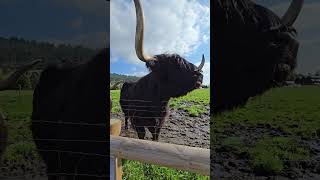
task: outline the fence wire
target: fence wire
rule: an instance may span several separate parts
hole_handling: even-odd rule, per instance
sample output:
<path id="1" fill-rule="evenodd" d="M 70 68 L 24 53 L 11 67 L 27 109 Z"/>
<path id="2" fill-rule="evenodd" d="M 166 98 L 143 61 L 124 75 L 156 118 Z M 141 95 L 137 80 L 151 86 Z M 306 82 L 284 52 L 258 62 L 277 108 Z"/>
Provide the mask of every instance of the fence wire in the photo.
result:
<path id="1" fill-rule="evenodd" d="M 44 142 L 44 143 L 48 142 L 53 143 L 58 148 L 61 143 L 65 143 L 72 146 L 72 143 L 80 143 L 86 146 L 90 146 L 96 144 L 102 144 L 100 143 L 106 144 L 106 148 L 110 144 L 110 140 L 98 140 L 92 139 L 70 138 L 66 139 L 60 138 L 62 139 L 54 138 L 44 138 L 22 137 L 17 136 L 15 141 L 10 140 L 6 139 L 0 139 L 1 142 L 6 142 L 7 147 L 19 143 L 32 143 L 36 141 Z M 93 148 L 92 152 L 84 152 L 78 151 L 64 150 L 62 144 L 62 148 L 52 149 L 46 149 L 36 148 L 35 150 L 39 152 L 46 152 L 57 153 L 57 155 L 61 155 L 61 153 L 64 155 L 75 155 L 84 156 L 90 158 L 90 157 L 99 158 L 105 158 L 107 163 L 107 159 L 109 159 L 110 155 L 106 153 L 105 154 L 93 153 L 95 151 Z M 22 122 L 35 124 L 48 124 L 50 127 L 50 124 L 55 125 L 59 124 L 60 125 L 66 126 L 96 127 L 98 128 L 103 127 L 107 128 L 109 125 L 109 123 L 97 123 L 73 122 L 54 121 L 36 120 L 32 120 L 28 122 L 25 120 L 17 120 Z M 73 174 L 60 172 L 58 173 L 46 173 L 45 171 L 46 176 L 71 176 L 76 177 L 81 176 L 93 178 L 99 178 L 104 179 L 108 178 L 108 176 L 104 176 L 97 174 L 83 174 L 75 173 Z M 35 176 L 39 176 L 39 173 L 35 173 L 21 167 L 17 167 L 19 170 L 18 174 L 24 173 L 24 176 L 5 176 L 2 174 L 0 174 L 0 179 L 19 179 L 17 178 L 24 179 L 29 179 L 26 177 L 37 175 Z M 8 174 L 12 174 L 12 171 L 5 167 L 0 167 L 0 172 Z M 36 168 L 35 166 L 31 168 Z M 59 162 L 59 159 L 56 160 Z M 73 135 L 71 131 L 71 135 Z M 107 148 L 105 151 L 107 152 Z"/>
<path id="2" fill-rule="evenodd" d="M 96 123 L 98 124 L 90 123 L 78 123 L 72 122 L 54 121 L 45 121 L 29 120 L 31 121 L 26 123 L 39 124 L 51 124 L 66 125 L 70 125 L 89 126 L 104 127 L 106 128 L 111 124 L 107 123 Z M 161 118 L 164 118 L 164 116 L 133 116 L 134 118 L 145 119 L 156 119 L 157 121 Z M 143 125 L 139 126 L 134 126 L 136 127 L 155 128 L 160 127 L 157 125 Z M 172 130 L 176 130 L 178 129 L 168 127 L 164 127 L 167 119 L 164 122 L 164 126 L 161 127 L 161 129 L 168 130 L 168 131 Z M 30 121 L 28 120 L 15 120 L 15 122 L 22 121 L 27 122 L 25 121 Z M 183 122 L 183 124 L 187 129 L 187 126 L 191 126 Z M 128 122 L 132 123 L 129 117 Z M 125 119 L 121 120 L 124 124 Z M 170 118 L 170 116 L 167 117 Z M 77 140 L 80 141 L 82 140 Z M 52 140 L 54 140 L 53 138 Z"/>
<path id="3" fill-rule="evenodd" d="M 136 118 L 146 120 L 146 125 L 136 126 L 134 127 L 139 128 L 158 128 L 160 124 L 154 125 L 148 125 L 150 120 L 154 120 L 157 122 L 166 116 L 163 115 L 167 112 L 171 112 L 166 110 L 168 101 L 161 101 L 162 105 L 153 105 L 152 101 L 138 100 L 128 100 L 120 99 L 123 101 L 129 102 L 133 102 L 133 104 L 122 105 L 122 115 L 124 110 L 130 113 L 131 118 L 128 119 L 128 125 L 132 123 Z M 110 141 L 104 141 L 81 139 L 59 139 L 51 138 L 53 139 L 43 138 L 29 138 L 23 139 L 22 137 L 22 141 L 7 141 L 8 145 L 13 144 L 20 142 L 29 142 L 38 141 L 57 142 L 57 143 L 64 142 L 72 142 L 95 143 L 110 143 Z M 103 123 L 98 123 L 72 122 L 53 121 L 35 120 L 31 120 L 32 123 L 47 124 L 71 125 L 103 127 L 109 126 L 109 122 Z M 60 153 L 75 154 L 87 156 L 95 156 L 103 158 L 107 158 L 111 155 L 89 153 L 77 151 L 67 151 L 59 149 L 37 149 L 35 150 L 42 152 L 49 152 Z M 161 128 L 160 135 L 161 138 L 161 132 L 166 131 L 179 133 L 192 132 L 192 124 L 187 124 L 182 121 L 176 126 L 178 127 L 182 125 L 185 128 L 173 128 L 164 125 L 167 123 L 165 122 Z M 107 176 L 94 175 L 90 174 L 71 174 L 60 172 L 62 173 L 46 173 L 46 175 L 53 176 L 84 176 L 100 178 L 107 178 Z M 283 160 L 283 162 L 310 162 L 310 160 Z M 0 180 L 2 178 L 25 178 L 26 176 L 0 176 Z M 244 159 L 239 160 L 235 159 L 231 161 L 238 162 L 242 162 L 249 163 L 250 160 Z M 289 135 L 286 137 L 297 138 L 302 139 L 298 135 L 297 137 Z M 138 134 L 137 129 L 128 126 L 128 128 L 132 128 Z M 271 145 L 269 143 L 268 146 L 280 146 L 277 144 Z M 217 154 L 218 153 L 213 153 L 213 159 Z M 125 120 L 123 118 L 122 122 L 123 124 Z M 199 133 L 197 134 L 200 136 L 203 134 Z M 171 117 L 168 116 L 166 121 Z M 214 162 L 221 162 L 218 160 Z M 305 147 L 303 144 L 301 147 Z M 0 167 L 1 169 L 6 167 Z M 209 119 L 210 122 L 210 116 Z"/>
<path id="4" fill-rule="evenodd" d="M 196 132 L 194 126 L 197 122 L 190 124 L 185 122 L 181 116 L 181 121 L 172 122 L 173 127 L 167 125 L 172 117 L 170 113 L 169 101 L 162 101 L 158 100 L 156 105 L 154 101 L 143 100 L 139 99 L 119 99 L 119 105 L 121 110 L 121 114 L 124 116 L 122 121 L 125 125 L 127 123 L 128 130 L 124 129 L 125 134 L 135 132 L 135 136 L 140 133 L 144 133 L 148 132 L 153 136 L 158 134 L 157 131 L 160 131 L 159 135 L 161 139 L 162 132 L 170 133 L 172 134 L 170 138 L 176 137 L 179 138 L 178 135 L 185 136 L 188 134 L 197 134 L 193 136 L 199 137 L 204 134 L 200 131 Z M 208 132 L 209 130 L 209 117 L 207 124 L 202 124 L 202 126 L 208 126 Z"/>
<path id="5" fill-rule="evenodd" d="M 166 114 L 166 106 L 162 106 L 148 105 L 152 101 L 135 100 L 135 106 L 131 105 L 123 106 L 123 111 L 128 111 L 130 112 L 135 111 L 136 114 L 143 113 L 147 113 L 151 116 L 134 116 L 134 118 L 146 119 L 149 123 L 149 120 L 162 118 L 165 117 L 160 114 Z M 55 144 L 68 143 L 81 143 L 88 144 L 89 147 L 91 143 L 111 143 L 107 140 L 103 141 L 101 140 L 79 139 L 73 138 L 75 139 L 42 138 L 22 137 L 18 137 L 16 141 L 7 141 L 8 146 L 12 144 L 23 142 L 29 142 L 31 143 L 35 141 L 46 142 L 51 142 Z M 106 127 L 110 125 L 107 119 L 105 123 L 89 123 L 85 122 L 63 121 L 33 120 L 29 121 L 24 119 L 23 122 L 41 126 L 47 124 L 48 126 L 53 125 L 74 126 L 103 127 L 108 128 Z M 99 157 L 104 158 L 109 158 L 111 155 L 91 153 L 78 151 L 67 151 L 59 148 L 55 149 L 45 149 L 37 148 L 36 150 L 39 152 L 50 152 L 60 154 L 58 153 L 69 154 L 73 154 L 78 155 Z M 83 174 L 53 173 L 45 173 L 46 175 L 61 176 L 84 176 L 100 178 L 107 178 L 107 176 L 103 176 L 88 174 Z M 162 127 L 160 131 L 176 131 L 182 129 L 176 129 L 168 127 Z M 147 125 L 143 126 L 135 126 L 138 128 L 142 127 L 145 128 L 158 128 L 157 124 L 153 126 Z M 8 176 L 6 178 L 23 178 L 26 176 Z M 161 104 L 167 104 L 166 100 L 165 102 L 161 102 Z M 124 119 L 122 122 L 122 127 L 124 124 Z M 154 114 L 160 113 L 158 116 Z M 1 177 L 5 178 L 5 176 L 0 176 Z M 129 119 L 129 124 L 131 123 Z"/>
<path id="6" fill-rule="evenodd" d="M 138 138 L 138 134 L 144 134 L 144 139 L 149 139 L 157 137 L 163 142 L 184 145 L 199 147 L 204 147 L 209 148 L 209 115 L 208 118 L 207 123 L 200 121 L 195 120 L 193 123 L 189 116 L 186 112 L 179 111 L 173 112 L 173 109 L 169 105 L 169 101 L 158 101 L 156 105 L 153 101 L 144 101 L 136 99 L 119 99 L 119 106 L 121 110 L 122 128 L 123 130 L 121 136 L 132 137 Z M 127 129 L 125 129 L 125 125 L 126 121 L 127 121 Z M 112 115 L 119 117 L 117 113 Z M 124 115 L 127 115 L 127 120 L 126 119 Z M 201 130 L 206 129 L 206 132 Z"/>
<path id="7" fill-rule="evenodd" d="M 140 100 L 139 99 L 133 100 L 126 100 L 120 99 L 128 104 L 122 106 L 122 113 L 125 112 L 135 113 L 133 120 L 137 118 L 141 119 L 146 121 L 146 124 L 142 126 L 138 125 L 134 127 L 139 128 L 151 128 L 155 128 L 159 127 L 159 123 L 151 125 L 149 122 L 154 120 L 158 121 L 163 118 L 167 111 L 167 107 L 168 101 L 161 101 L 159 105 L 154 105 L 152 101 Z M 7 145 L 15 144 L 21 142 L 29 142 L 31 143 L 35 141 L 46 142 L 50 142 L 55 144 L 68 143 L 81 143 L 88 144 L 89 147 L 91 143 L 111 143 L 107 140 L 95 140 L 76 138 L 73 139 L 43 138 L 18 137 L 16 141 L 7 141 Z M 73 126 L 102 127 L 106 127 L 110 125 L 108 121 L 104 123 L 91 123 L 85 122 L 63 121 L 33 120 L 29 121 L 24 119 L 23 121 L 28 124 L 39 125 L 39 126 L 48 124 L 48 126 L 53 125 Z M 91 153 L 78 151 L 67 151 L 63 149 L 43 149 L 37 148 L 36 150 L 39 152 L 50 152 L 57 153 L 74 154 L 86 156 L 94 156 L 103 158 L 107 158 L 111 155 Z M 180 133 L 183 131 L 186 131 L 187 125 L 182 123 L 186 128 L 171 128 L 168 126 L 163 126 L 160 131 L 175 131 L 176 133 Z M 99 178 L 103 178 L 105 176 L 96 176 L 84 174 L 67 174 L 63 173 L 49 174 L 45 173 L 48 175 L 55 175 L 59 176 L 64 175 L 69 175 L 73 176 L 78 175 L 95 177 Z M 123 127 L 125 121 L 123 118 L 122 123 Z M 132 123 L 128 120 L 128 126 Z M 135 131 L 132 127 L 128 127 Z M 25 177 L 24 175 L 19 177 Z M 180 130 L 181 132 L 176 132 Z M 148 114 L 149 116 L 145 115 Z M 12 177 L 7 178 L 13 178 Z"/>

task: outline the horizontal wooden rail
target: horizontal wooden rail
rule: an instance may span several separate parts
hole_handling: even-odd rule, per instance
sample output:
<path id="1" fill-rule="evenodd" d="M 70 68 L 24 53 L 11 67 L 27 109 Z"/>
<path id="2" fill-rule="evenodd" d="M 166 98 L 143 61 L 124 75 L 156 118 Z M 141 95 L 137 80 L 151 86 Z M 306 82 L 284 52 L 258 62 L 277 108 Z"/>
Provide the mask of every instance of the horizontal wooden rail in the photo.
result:
<path id="1" fill-rule="evenodd" d="M 117 157 L 123 159 L 134 160 L 146 163 L 175 168 L 180 170 L 184 170 L 197 173 L 204 175 L 210 175 L 210 150 L 208 149 L 199 148 L 180 145 L 171 144 L 151 141 L 129 138 L 110 135 L 110 156 Z"/>

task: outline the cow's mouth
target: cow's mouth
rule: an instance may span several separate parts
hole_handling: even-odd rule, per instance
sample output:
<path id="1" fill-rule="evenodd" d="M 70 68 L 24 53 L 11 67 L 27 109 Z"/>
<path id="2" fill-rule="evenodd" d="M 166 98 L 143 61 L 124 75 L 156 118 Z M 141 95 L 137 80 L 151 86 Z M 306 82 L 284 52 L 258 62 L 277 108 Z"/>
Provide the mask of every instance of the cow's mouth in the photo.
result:
<path id="1" fill-rule="evenodd" d="M 196 88 L 200 88 L 202 84 L 202 82 L 198 81 L 197 81 L 195 86 Z"/>
<path id="2" fill-rule="evenodd" d="M 293 68 L 288 65 L 289 64 L 282 63 L 281 64 L 277 64 L 276 67 L 274 79 L 275 85 L 281 85 L 284 81 L 288 80 L 288 78 L 291 73 L 293 69 Z"/>
<path id="3" fill-rule="evenodd" d="M 297 56 L 299 45 L 299 44 L 291 35 L 290 37 L 290 33 L 282 33 L 281 37 L 285 40 L 283 45 L 282 43 L 282 48 L 278 48 L 280 49 L 282 53 L 280 59 L 280 60 L 275 66 L 274 77 L 274 81 L 281 84 L 285 81 L 289 79 L 288 78 L 292 72 L 295 68 L 297 63 Z"/>

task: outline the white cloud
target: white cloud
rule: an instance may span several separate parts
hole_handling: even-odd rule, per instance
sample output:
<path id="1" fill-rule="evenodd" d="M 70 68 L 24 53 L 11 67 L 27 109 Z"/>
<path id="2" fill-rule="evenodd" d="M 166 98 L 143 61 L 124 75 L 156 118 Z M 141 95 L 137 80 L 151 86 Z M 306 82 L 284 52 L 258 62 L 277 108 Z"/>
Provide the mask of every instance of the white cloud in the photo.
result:
<path id="1" fill-rule="evenodd" d="M 210 36 L 209 36 L 205 34 L 205 36 L 204 34 L 202 38 L 203 42 L 204 42 L 208 44 L 210 41 Z"/>
<path id="2" fill-rule="evenodd" d="M 125 75 L 132 76 L 141 77 L 147 75 L 149 72 L 145 70 L 146 71 L 136 71 L 136 69 L 133 73 L 129 74 L 125 74 Z"/>
<path id="3" fill-rule="evenodd" d="M 195 0 L 160 0 L 142 0 L 145 17 L 145 41 L 144 48 L 147 53 L 153 54 L 170 53 L 174 52 L 184 56 L 188 55 L 192 52 L 202 43 L 208 41 L 209 33 L 209 7 L 201 4 Z M 134 5 L 132 1 L 122 0 L 118 0 L 110 2 L 110 41 L 112 56 L 112 62 L 121 59 L 125 59 L 128 63 L 141 64 L 143 63 L 136 58 L 134 47 L 134 42 L 135 24 L 136 22 Z"/>

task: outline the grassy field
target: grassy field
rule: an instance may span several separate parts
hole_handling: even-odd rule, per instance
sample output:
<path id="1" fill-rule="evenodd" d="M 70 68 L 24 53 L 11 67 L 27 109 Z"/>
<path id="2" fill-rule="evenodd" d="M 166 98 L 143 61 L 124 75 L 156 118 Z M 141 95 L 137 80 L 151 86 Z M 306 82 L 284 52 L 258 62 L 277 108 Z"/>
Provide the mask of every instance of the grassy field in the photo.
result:
<path id="1" fill-rule="evenodd" d="M 189 93 L 185 96 L 171 99 L 169 104 L 172 109 L 180 109 L 186 111 L 191 116 L 197 116 L 206 110 L 205 108 L 209 106 L 210 98 L 210 89 L 198 89 Z M 112 97 L 113 102 L 114 102 L 112 110 L 112 112 L 121 112 L 121 108 L 119 104 L 120 92 L 120 90 L 111 90 L 110 93 Z"/>
<path id="2" fill-rule="evenodd" d="M 212 119 L 213 125 L 211 128 L 211 143 L 220 143 L 218 147 L 240 156 L 245 156 L 249 158 L 251 167 L 257 171 L 262 171 L 270 173 L 279 173 L 284 170 L 286 161 L 307 160 L 311 157 L 310 148 L 305 144 L 300 144 L 300 139 L 307 141 L 320 137 L 320 87 L 310 86 L 296 88 L 290 87 L 272 89 L 260 97 L 252 98 L 247 105 L 233 111 L 224 113 Z M 10 144 L 8 147 L 3 161 L 8 168 L 14 170 L 18 167 L 23 167 L 25 170 L 36 171 L 39 165 L 40 158 L 38 157 L 31 135 L 29 127 L 32 108 L 32 91 L 23 91 L 19 97 L 17 91 L 5 91 L 0 93 L 0 110 L 7 117 L 9 126 L 9 138 Z M 133 161 L 124 161 L 124 179 L 133 179 L 209 179 L 209 177 L 202 176 L 195 174 L 152 165 L 148 165 Z M 209 104 L 209 89 L 200 89 L 193 92 L 184 97 L 171 100 L 169 105 L 174 109 L 184 109 L 191 115 L 198 115 L 192 109 L 200 113 L 205 106 Z M 250 127 L 255 130 L 258 127 L 263 127 L 268 130 L 272 130 L 280 134 L 271 136 L 266 133 L 256 139 L 252 138 L 249 145 L 245 142 L 241 136 L 230 136 L 221 138 L 221 135 L 226 134 L 226 130 L 233 131 L 236 126 L 245 127 Z M 119 91 L 111 91 L 114 104 L 113 112 L 120 112 L 120 108 L 118 103 L 119 97 Z"/>
<path id="3" fill-rule="evenodd" d="M 30 128 L 31 123 L 30 118 L 32 110 L 32 91 L 22 91 L 20 97 L 17 91 L 4 91 L 0 93 L 0 110 L 7 118 L 9 129 L 9 139 L 10 143 L 5 154 L 3 161 L 7 169 L 14 171 L 18 169 L 31 172 L 37 172 L 41 165 L 39 165 L 41 160 L 37 153 L 35 145 L 32 140 Z M 124 160 L 123 165 L 124 175 L 124 179 L 197 179 L 202 180 L 209 179 L 209 177 L 183 171 L 179 171 L 174 169 L 139 163 L 139 162 Z M 184 97 L 172 100 L 171 103 L 171 107 L 184 109 L 191 114 L 195 112 L 201 112 L 201 108 L 197 109 L 198 106 L 204 107 L 204 105 L 209 105 L 209 89 L 205 90 L 198 90 L 191 93 Z M 120 112 L 119 102 L 119 91 L 111 91 L 114 104 L 113 112 Z M 182 105 L 188 102 L 193 100 L 194 106 L 188 107 Z"/>
<path id="4" fill-rule="evenodd" d="M 293 161 L 309 160 L 310 156 L 310 148 L 307 142 L 320 137 L 320 87 L 312 86 L 304 86 L 302 87 L 286 87 L 273 89 L 269 91 L 262 96 L 253 98 L 243 107 L 239 108 L 234 111 L 224 113 L 212 118 L 213 126 L 211 126 L 211 141 L 220 151 L 231 152 L 238 157 L 249 157 L 250 166 L 256 172 L 263 172 L 269 174 L 277 174 L 283 172 L 286 162 Z M 240 135 L 231 132 L 240 131 L 245 128 L 248 132 L 242 131 Z M 223 136 L 229 133 L 228 137 Z"/>
<path id="5" fill-rule="evenodd" d="M 31 121 L 30 119 L 32 108 L 32 97 L 33 91 L 22 91 L 19 97 L 18 91 L 2 91 L 0 94 L 0 111 L 6 116 L 9 132 L 9 139 L 8 137 L 9 144 L 4 155 L 3 162 L 10 175 L 11 174 L 15 174 L 18 170 L 19 171 L 23 170 L 31 172 L 37 172 L 40 167 L 40 162 L 41 160 L 37 153 L 35 145 L 32 140 L 32 136 L 30 128 Z"/>

